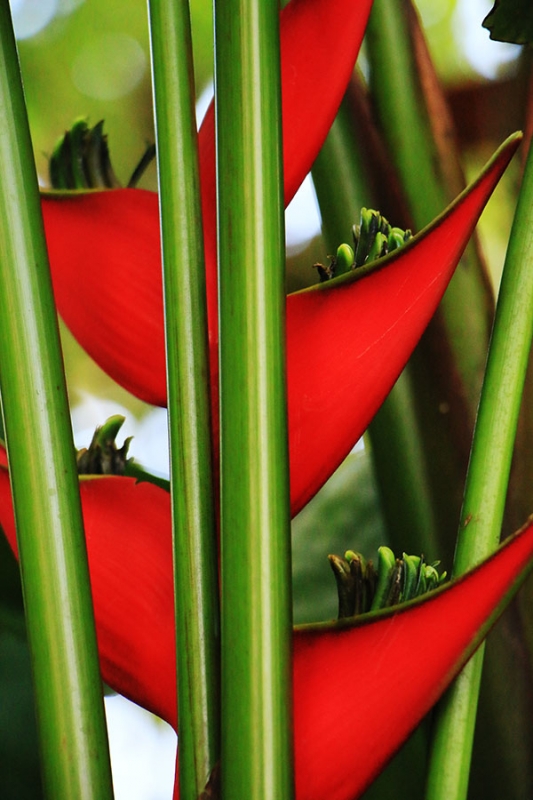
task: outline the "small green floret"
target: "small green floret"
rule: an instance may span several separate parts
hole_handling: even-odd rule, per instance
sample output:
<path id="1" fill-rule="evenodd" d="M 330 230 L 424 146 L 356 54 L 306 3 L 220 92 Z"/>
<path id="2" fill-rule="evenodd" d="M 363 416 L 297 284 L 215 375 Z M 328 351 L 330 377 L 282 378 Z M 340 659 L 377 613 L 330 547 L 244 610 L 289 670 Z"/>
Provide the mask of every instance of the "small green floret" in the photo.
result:
<path id="1" fill-rule="evenodd" d="M 423 556 L 414 556 L 403 553 L 401 558 L 397 558 L 389 547 L 379 547 L 376 569 L 372 561 L 366 561 L 362 555 L 351 550 L 347 550 L 343 558 L 335 555 L 328 556 L 336 580 L 339 604 L 339 619 L 390 607 L 415 598 L 441 585 L 446 578 L 446 572 L 439 574 L 437 568 L 440 562 L 426 563 Z"/>
<path id="2" fill-rule="evenodd" d="M 353 226 L 352 232 L 354 248 L 347 244 L 341 244 L 338 248 L 335 256 L 328 256 L 330 263 L 325 266 L 319 263 L 314 265 L 318 271 L 321 282 L 332 279 L 380 258 L 397 249 L 407 242 L 412 236 L 411 231 L 391 226 L 387 219 L 377 211 L 370 209 L 362 208 L 359 224 Z"/>
<path id="3" fill-rule="evenodd" d="M 129 460 L 127 456 L 132 437 L 126 439 L 120 449 L 116 444 L 116 437 L 125 420 L 122 415 L 114 415 L 106 420 L 102 426 L 97 427 L 89 447 L 78 450 L 76 455 L 78 474 L 83 475 L 124 475 Z"/>
<path id="4" fill-rule="evenodd" d="M 86 119 L 80 118 L 73 123 L 72 127 L 61 136 L 56 143 L 49 164 L 49 176 L 51 188 L 61 190 L 71 190 L 120 188 L 121 185 L 116 176 L 111 163 L 107 138 L 103 131 L 104 124 L 103 119 L 90 129 Z M 155 145 L 149 145 L 128 182 L 129 187 L 135 186 L 149 163 L 155 156 Z"/>

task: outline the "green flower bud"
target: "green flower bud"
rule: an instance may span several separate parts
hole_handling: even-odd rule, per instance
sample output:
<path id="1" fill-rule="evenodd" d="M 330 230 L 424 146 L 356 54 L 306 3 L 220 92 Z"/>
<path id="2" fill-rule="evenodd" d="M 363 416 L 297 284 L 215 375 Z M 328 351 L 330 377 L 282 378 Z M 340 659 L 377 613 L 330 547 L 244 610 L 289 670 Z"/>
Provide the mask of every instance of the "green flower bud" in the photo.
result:
<path id="1" fill-rule="evenodd" d="M 355 593 L 356 589 L 354 576 L 350 568 L 350 564 L 346 560 L 335 555 L 329 555 L 328 558 L 336 580 L 338 596 L 338 618 L 340 619 L 353 616 L 355 614 L 356 602 Z"/>
<path id="2" fill-rule="evenodd" d="M 385 607 L 389 593 L 392 574 L 396 566 L 396 559 L 392 550 L 389 547 L 383 546 L 378 549 L 377 580 L 376 588 L 370 611 L 376 610 Z"/>
<path id="3" fill-rule="evenodd" d="M 351 550 L 346 550 L 344 558 L 333 556 L 328 557 L 336 577 L 339 600 L 339 618 L 382 609 L 413 599 L 441 585 L 446 578 L 446 571 L 440 575 L 437 569 L 440 562 L 426 563 L 423 556 L 415 556 L 404 553 L 401 559 L 397 559 L 390 547 L 379 547 L 378 552 L 378 563 L 377 572 L 370 560 L 366 562 L 362 555 Z"/>
<path id="4" fill-rule="evenodd" d="M 350 245 L 344 243 L 339 246 L 334 260 L 335 266 L 335 277 L 349 272 L 353 268 L 354 262 L 354 252 Z"/>
<path id="5" fill-rule="evenodd" d="M 113 415 L 104 424 L 96 429 L 89 447 L 80 449 L 76 455 L 78 474 L 109 475 L 124 475 L 128 460 L 127 455 L 132 436 L 126 439 L 121 448 L 117 448 L 115 439 L 125 420 L 122 415 Z"/>

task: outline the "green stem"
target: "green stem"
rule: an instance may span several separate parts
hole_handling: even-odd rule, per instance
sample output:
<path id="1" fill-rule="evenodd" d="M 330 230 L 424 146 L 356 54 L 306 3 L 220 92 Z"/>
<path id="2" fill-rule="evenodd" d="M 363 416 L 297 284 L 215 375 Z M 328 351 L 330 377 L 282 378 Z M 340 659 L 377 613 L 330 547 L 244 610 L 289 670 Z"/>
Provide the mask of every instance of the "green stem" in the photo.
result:
<path id="1" fill-rule="evenodd" d="M 439 143 L 436 136 L 444 137 L 441 129 L 433 131 L 431 113 L 428 104 L 444 103 L 434 82 L 432 67 L 420 54 L 422 33 L 411 0 L 375 0 L 370 17 L 367 33 L 371 71 L 370 85 L 378 110 L 380 121 L 406 196 L 415 229 L 419 230 L 437 216 L 465 185 L 454 158 L 453 139 L 449 136 Z M 484 271 L 474 250 L 469 246 L 440 305 L 454 364 L 462 383 L 462 391 L 468 402 L 468 410 L 472 424 L 475 417 L 490 331 L 492 300 Z"/>
<path id="2" fill-rule="evenodd" d="M 409 552 L 422 551 L 429 559 L 438 557 L 437 532 L 431 504 L 431 495 L 424 468 L 423 448 L 416 424 L 409 374 L 403 373 L 369 427 L 372 460 L 380 490 L 381 498 L 392 544 Z M 321 211 L 323 232 L 329 252 L 334 254 L 341 241 L 351 242 L 352 225 L 358 221 L 361 208 L 375 205 L 377 192 L 371 184 L 368 167 L 370 160 L 375 161 L 367 148 L 368 140 L 375 137 L 375 132 L 367 130 L 368 120 L 360 87 L 352 85 L 341 105 L 339 112 L 312 170 L 313 179 Z M 356 117 L 359 121 L 359 128 L 355 123 Z"/>
<path id="3" fill-rule="evenodd" d="M 495 549 L 500 535 L 519 410 L 533 331 L 533 152 L 530 148 L 506 258 L 473 443 L 457 545 L 454 574 L 459 575 L 477 564 Z M 483 654 L 482 649 L 476 655 L 442 702 L 438 717 L 428 781 L 428 798 L 454 800 L 465 797 L 468 783 L 468 755 L 471 748 Z"/>
<path id="4" fill-rule="evenodd" d="M 99 800 L 112 797 L 111 776 L 87 561 L 72 436 L 57 323 L 43 231 L 35 168 L 8 1 L 0 2 L 0 105 L 3 117 L 0 133 L 0 263 L 2 336 L 0 340 L 0 376 L 28 631 L 31 650 L 46 793 L 48 797 Z"/>
<path id="5" fill-rule="evenodd" d="M 447 557 L 450 543 L 449 531 L 455 526 L 462 498 L 462 489 L 485 363 L 491 324 L 492 299 L 483 268 L 474 249 L 469 245 L 435 315 L 410 362 L 410 380 L 419 400 L 414 407 L 424 448 L 428 482 L 431 488 L 433 513 L 439 527 L 441 557 Z M 370 85 L 380 125 L 404 191 L 415 232 L 430 222 L 464 186 L 458 171 L 450 130 L 445 125 L 446 109 L 431 64 L 424 51 L 423 33 L 410 0 L 375 0 L 367 29 L 367 39 L 370 68 Z"/>
<path id="6" fill-rule="evenodd" d="M 207 320 L 203 242 L 194 100 L 194 88 L 189 8 L 187 0 L 163 0 L 149 3 L 157 138 L 158 175 L 160 195 L 167 354 L 174 558 L 179 724 L 180 797 L 184 800 L 196 800 L 205 789 L 219 756 L 219 635 L 216 520 L 212 463 Z"/>
<path id="7" fill-rule="evenodd" d="M 290 526 L 285 378 L 285 304 L 278 3 L 261 0 L 225 0 L 215 5 L 220 287 L 220 342 L 222 601 L 222 797 L 252 800 L 284 800 L 293 796 L 291 713 L 291 611 Z"/>
<path id="8" fill-rule="evenodd" d="M 405 0 L 375 0 L 369 20 L 366 40 L 368 45 L 371 70 L 370 81 L 372 96 L 376 103 L 380 122 L 399 173 L 404 191 L 409 200 L 410 210 L 415 224 L 419 228 L 429 223 L 446 206 L 448 198 L 435 172 L 437 154 L 417 77 L 411 40 L 406 17 Z"/>

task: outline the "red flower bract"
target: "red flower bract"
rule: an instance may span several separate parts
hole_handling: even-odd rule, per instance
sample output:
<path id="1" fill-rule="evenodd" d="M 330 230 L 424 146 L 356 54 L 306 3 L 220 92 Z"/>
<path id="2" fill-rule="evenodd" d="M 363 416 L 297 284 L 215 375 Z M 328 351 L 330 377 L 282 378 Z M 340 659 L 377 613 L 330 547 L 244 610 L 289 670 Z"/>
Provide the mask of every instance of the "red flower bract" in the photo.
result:
<path id="1" fill-rule="evenodd" d="M 287 346 L 291 496 L 293 512 L 301 509 L 337 467 L 364 431 L 395 382 L 440 301 L 481 211 L 519 142 L 519 137 L 507 141 L 494 157 L 484 172 L 437 221 L 392 255 L 350 275 L 287 297 Z"/>
<path id="2" fill-rule="evenodd" d="M 63 318 L 83 347 L 107 372 L 130 391 L 150 403 L 166 405 L 166 393 L 162 289 L 159 238 L 159 216 L 156 196 L 138 189 L 67 196 L 44 195 L 42 206 L 57 304 Z M 293 0 L 280 15 L 285 198 L 288 202 L 311 167 L 336 113 L 352 71 L 366 26 L 372 0 Z M 214 348 L 217 341 L 215 154 L 214 114 L 212 106 L 200 130 L 199 148 L 210 336 Z"/>
<path id="3" fill-rule="evenodd" d="M 287 298 L 287 359 L 292 511 L 296 514 L 334 470 L 366 428 L 398 376 L 441 299 L 481 211 L 520 141 L 516 135 L 503 145 L 478 180 L 455 203 L 444 216 L 399 251 L 375 265 Z M 135 190 L 122 190 L 43 202 L 57 304 L 66 322 L 89 353 L 113 376 L 137 395 L 164 403 L 165 376 L 159 242 L 155 195 Z M 217 346 L 211 342 L 213 409 L 217 409 Z"/>
<path id="4" fill-rule="evenodd" d="M 360 437 L 394 383 L 437 306 L 482 209 L 518 143 L 516 139 L 503 148 L 486 173 L 433 230 L 365 276 L 363 270 L 327 285 L 289 296 L 287 303 L 287 361 L 292 512 L 296 513 L 307 502 Z M 60 314 L 83 347 L 116 380 L 139 397 L 156 404 L 166 404 L 166 381 L 158 206 L 156 195 L 136 189 L 43 197 L 43 212 L 56 299 Z M 369 0 L 293 0 L 281 13 L 284 170 L 286 200 L 290 199 L 313 162 L 331 124 L 353 68 L 371 4 Z M 214 122 L 211 108 L 199 134 L 199 143 L 207 282 L 214 444 L 218 448 L 218 365 Z"/>
<path id="5" fill-rule="evenodd" d="M 475 571 L 422 600 L 362 620 L 311 626 L 296 630 L 294 637 L 294 719 L 297 799 L 302 800 L 350 800 L 359 795 L 427 712 L 480 641 L 517 586 L 517 576 L 525 570 L 533 554 L 533 525 L 528 526 Z M 102 673 L 105 682 L 136 702 L 160 715 L 176 728 L 176 691 L 174 613 L 169 494 L 156 487 L 127 478 L 100 477 L 81 480 L 80 485 Z M 0 523 L 15 550 L 15 531 L 7 469 L 0 467 Z"/>

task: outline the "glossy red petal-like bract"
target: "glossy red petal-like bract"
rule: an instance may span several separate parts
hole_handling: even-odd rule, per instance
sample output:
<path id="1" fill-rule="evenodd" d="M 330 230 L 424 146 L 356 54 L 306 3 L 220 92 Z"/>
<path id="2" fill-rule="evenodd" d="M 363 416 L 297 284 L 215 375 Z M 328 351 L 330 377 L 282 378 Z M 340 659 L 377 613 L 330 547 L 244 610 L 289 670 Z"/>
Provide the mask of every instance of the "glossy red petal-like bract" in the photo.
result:
<path id="1" fill-rule="evenodd" d="M 292 511 L 296 514 L 325 481 L 361 435 L 393 385 L 438 304 L 483 207 L 520 141 L 516 136 L 503 146 L 478 181 L 469 188 L 439 221 L 367 274 L 360 272 L 287 297 L 287 358 Z M 68 324 L 91 355 L 132 392 L 153 401 L 165 402 L 165 378 L 160 274 L 149 267 L 160 244 L 151 219 L 157 213 L 155 196 L 145 192 L 125 190 L 111 193 L 95 193 L 76 199 L 44 201 L 45 220 L 49 234 L 52 268 L 58 305 Z M 86 267 L 78 275 L 64 266 L 71 257 L 72 243 L 56 235 L 62 225 L 77 231 L 82 241 L 91 238 L 91 231 L 100 230 L 92 246 L 96 266 L 108 263 L 105 291 Z M 145 227 L 136 251 L 132 247 L 132 236 Z M 217 358 L 216 345 L 212 342 L 212 371 L 216 370 Z M 110 259 L 108 249 L 113 240 L 117 246 L 116 257 Z M 154 394 L 143 395 L 139 384 L 151 386 Z M 216 404 L 217 376 L 213 374 L 214 408 Z"/>
<path id="2" fill-rule="evenodd" d="M 371 268 L 366 274 L 362 271 L 290 296 L 287 300 L 287 355 L 291 496 L 292 513 L 301 509 L 333 472 L 363 433 L 395 382 L 438 305 L 483 208 L 520 141 L 520 137 L 513 137 L 502 146 L 480 178 L 465 191 L 444 216 L 430 226 L 409 244 Z"/>
<path id="3" fill-rule="evenodd" d="M 290 202 L 312 165 L 332 124 L 354 67 L 373 0 L 292 0 L 280 13 L 280 28 L 284 188 L 285 204 Z M 217 323 L 216 214 L 215 152 L 213 144 L 215 140 L 214 107 L 211 103 L 199 135 L 199 155 L 200 159 L 209 320 L 212 337 L 216 339 Z"/>
<path id="4" fill-rule="evenodd" d="M 344 630 L 319 629 L 297 632 L 294 639 L 294 718 L 297 797 L 301 800 L 355 800 L 379 773 L 387 762 L 431 708 L 482 640 L 503 609 L 519 585 L 515 580 L 520 573 L 524 579 L 533 557 L 533 524 L 528 525 L 508 540 L 494 555 L 475 570 L 436 593 L 401 610 Z"/>
<path id="5" fill-rule="evenodd" d="M 166 405 L 166 377 L 158 198 L 154 193 L 134 188 L 110 191 L 65 195 L 43 195 L 41 202 L 56 305 L 65 323 L 81 345 L 103 370 L 130 392 L 145 401 L 157 405 Z"/>
<path id="6" fill-rule="evenodd" d="M 83 347 L 107 373 L 138 397 L 156 405 L 166 405 L 162 284 L 160 258 L 158 201 L 155 194 L 138 190 L 118 190 L 67 196 L 44 195 L 41 201 L 57 305 L 65 322 Z M 311 167 L 336 113 L 352 71 L 364 32 L 372 0 L 293 0 L 281 13 L 281 41 L 285 196 L 290 199 Z M 215 169 L 215 142 L 214 115 L 211 107 L 200 131 L 199 144 L 209 317 L 211 342 L 215 347 L 217 324 Z"/>
<path id="7" fill-rule="evenodd" d="M 533 524 L 529 525 L 475 571 L 425 599 L 400 610 L 386 612 L 376 619 L 316 626 L 296 631 L 294 638 L 294 713 L 297 800 L 352 800 L 366 787 L 427 712 L 480 641 L 514 587 L 517 577 L 533 558 Z M 102 673 L 106 683 L 176 726 L 176 697 L 170 511 L 170 495 L 150 484 L 136 484 L 132 478 L 102 477 L 81 480 L 81 491 Z M 13 548 L 16 544 L 8 472 L 0 467 L 0 522 Z"/>
<path id="8" fill-rule="evenodd" d="M 79 480 L 101 666 L 104 681 L 142 706 L 175 724 L 176 704 L 170 497 L 167 492 L 149 483 L 136 483 L 133 478 L 93 477 Z M 16 554 L 16 538 L 8 471 L 0 466 L 0 524 Z"/>

